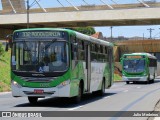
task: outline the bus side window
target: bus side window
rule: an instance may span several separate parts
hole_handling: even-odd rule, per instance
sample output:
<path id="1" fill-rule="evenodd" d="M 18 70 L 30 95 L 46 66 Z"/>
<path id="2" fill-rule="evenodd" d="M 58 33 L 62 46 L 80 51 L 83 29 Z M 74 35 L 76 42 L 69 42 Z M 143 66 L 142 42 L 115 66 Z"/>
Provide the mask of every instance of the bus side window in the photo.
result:
<path id="1" fill-rule="evenodd" d="M 75 36 L 72 36 L 71 39 L 71 54 L 72 52 L 71 56 L 72 60 L 77 60 L 78 58 L 78 44 Z"/>
<path id="2" fill-rule="evenodd" d="M 158 60 L 154 59 L 149 58 L 149 67 L 157 67 L 157 61 Z"/>
<path id="3" fill-rule="evenodd" d="M 78 40 L 78 60 L 85 60 L 85 56 L 84 47 L 84 41 L 82 40 Z"/>
<path id="4" fill-rule="evenodd" d="M 107 63 L 109 60 L 108 61 L 109 57 L 108 47 L 105 47 L 105 59 Z"/>

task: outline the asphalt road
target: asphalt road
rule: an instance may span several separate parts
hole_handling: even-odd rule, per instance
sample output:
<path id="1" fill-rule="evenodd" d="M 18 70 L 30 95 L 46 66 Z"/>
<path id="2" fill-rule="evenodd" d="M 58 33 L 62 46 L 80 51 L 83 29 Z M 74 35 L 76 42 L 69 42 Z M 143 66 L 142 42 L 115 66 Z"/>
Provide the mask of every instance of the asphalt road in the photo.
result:
<path id="1" fill-rule="evenodd" d="M 83 101 L 78 104 L 73 104 L 71 99 L 63 98 L 50 98 L 40 99 L 37 105 L 33 105 L 29 104 L 27 98 L 13 98 L 10 92 L 6 93 L 0 93 L 0 111 L 109 111 L 116 111 L 118 112 L 114 115 L 118 114 L 120 115 L 124 114 L 119 112 L 122 111 L 153 111 L 156 104 L 160 99 L 160 79 L 155 79 L 155 83 L 147 84 L 140 83 L 136 84 L 132 84 L 132 83 L 127 85 L 125 82 L 120 82 L 114 83 L 114 84 L 110 89 L 106 89 L 106 93 L 103 97 L 97 96 L 94 94 L 89 94 L 84 96 L 82 100 Z M 96 117 L 83 117 L 84 118 L 83 119 L 92 120 L 100 120 L 98 119 L 107 120 L 147 120 L 147 117 L 100 117 L 102 118 Z M 70 120 L 74 119 L 75 120 L 75 117 L 66 117 L 62 118 L 63 114 L 62 113 L 62 117 L 50 118 L 46 118 L 45 119 L 59 120 L 64 119 Z M 81 120 L 82 118 L 82 117 L 77 117 L 76 120 Z M 37 120 L 37 119 L 37 118 L 29 118 L 29 119 L 30 120 Z M 43 120 L 44 118 L 39 118 L 38 117 L 38 120 Z M 9 118 L 5 118 L 5 119 L 9 120 L 11 119 Z M 22 119 L 28 119 L 27 117 Z M 17 119 L 19 118 L 15 118 L 13 119 Z"/>

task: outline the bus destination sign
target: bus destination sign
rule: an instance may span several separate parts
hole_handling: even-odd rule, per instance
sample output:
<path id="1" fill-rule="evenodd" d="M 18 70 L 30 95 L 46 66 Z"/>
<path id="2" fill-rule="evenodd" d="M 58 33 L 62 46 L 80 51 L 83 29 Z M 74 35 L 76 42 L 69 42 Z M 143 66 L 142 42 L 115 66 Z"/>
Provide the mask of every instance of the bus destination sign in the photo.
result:
<path id="1" fill-rule="evenodd" d="M 144 57 L 140 55 L 139 55 L 136 55 L 132 56 L 126 56 L 126 58 L 132 58 L 139 59 Z"/>
<path id="2" fill-rule="evenodd" d="M 14 35 L 15 38 L 41 38 L 56 37 L 62 37 L 63 36 L 62 33 L 64 32 L 52 31 L 23 31 L 21 32 L 16 32 Z"/>

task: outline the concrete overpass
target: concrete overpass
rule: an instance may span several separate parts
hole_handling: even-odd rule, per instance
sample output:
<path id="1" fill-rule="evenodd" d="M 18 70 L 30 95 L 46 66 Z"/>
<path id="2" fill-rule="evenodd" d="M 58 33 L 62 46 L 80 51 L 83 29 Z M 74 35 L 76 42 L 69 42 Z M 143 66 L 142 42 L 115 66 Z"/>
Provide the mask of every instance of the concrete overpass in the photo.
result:
<path id="1" fill-rule="evenodd" d="M 33 27 L 37 26 L 54 27 L 76 27 L 81 26 L 79 27 L 88 26 L 117 26 L 136 25 L 153 25 L 160 24 L 160 9 L 159 7 L 157 8 L 142 8 L 128 9 L 104 10 L 81 11 L 63 12 L 58 12 L 38 13 L 30 13 L 30 23 Z M 27 18 L 25 13 L 23 14 L 16 14 L 0 15 L 1 20 L 0 21 L 0 26 L 15 25 L 19 26 L 23 25 L 22 26 L 26 25 Z"/>
<path id="2" fill-rule="evenodd" d="M 31 27 L 73 27 L 94 26 L 116 26 L 137 25 L 155 25 L 160 24 L 160 2 L 152 3 L 153 2 L 146 4 L 139 3 L 133 4 L 116 4 L 111 6 L 107 5 L 101 5 L 97 6 L 91 5 L 69 7 L 49 8 L 40 8 L 30 9 L 30 18 L 29 16 Z M 9 3 L 4 0 L 2 0 L 2 5 L 4 9 L 0 12 L 0 27 L 8 28 L 25 27 L 26 27 L 26 24 L 27 18 L 25 6 L 23 0 L 10 0 L 14 4 L 11 4 L 9 8 Z M 77 9 L 74 8 L 76 7 Z"/>
<path id="3" fill-rule="evenodd" d="M 95 26 L 118 26 L 139 25 L 159 25 L 160 23 L 160 2 L 149 2 L 149 3 L 121 4 L 116 4 L 110 5 L 106 4 L 104 5 L 91 5 L 62 7 L 54 8 L 44 8 L 40 6 L 40 8 L 33 8 L 29 10 L 29 15 L 30 27 L 74 27 Z M 1 0 L 3 9 L 1 10 L 0 11 L 0 32 L 1 30 L 0 38 L 4 38 L 6 34 L 10 34 L 13 30 L 21 28 L 26 28 L 27 18 L 26 9 L 24 0 Z"/>

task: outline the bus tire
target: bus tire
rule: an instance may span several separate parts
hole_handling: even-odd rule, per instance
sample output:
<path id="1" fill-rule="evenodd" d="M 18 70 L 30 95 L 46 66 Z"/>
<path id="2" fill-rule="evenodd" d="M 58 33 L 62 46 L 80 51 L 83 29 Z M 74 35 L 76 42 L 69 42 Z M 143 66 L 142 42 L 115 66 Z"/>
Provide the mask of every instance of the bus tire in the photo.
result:
<path id="1" fill-rule="evenodd" d="M 150 82 L 150 77 L 149 76 L 151 75 L 149 75 L 147 81 L 144 83 L 149 84 Z"/>
<path id="2" fill-rule="evenodd" d="M 37 104 L 38 101 L 38 97 L 28 97 L 28 99 L 31 105 L 32 104 Z"/>
<path id="3" fill-rule="evenodd" d="M 129 84 L 129 81 L 126 81 L 126 84 Z"/>
<path id="4" fill-rule="evenodd" d="M 155 77 L 156 79 L 155 75 L 156 76 L 154 72 L 154 79 L 153 77 L 152 83 L 156 82 L 155 81 Z"/>
<path id="5" fill-rule="evenodd" d="M 147 79 L 146 84 L 149 84 L 150 82 L 150 80 L 148 80 Z"/>
<path id="6" fill-rule="evenodd" d="M 100 90 L 95 93 L 99 96 L 103 96 L 105 92 L 105 80 L 102 81 L 101 90 Z"/>
<path id="7" fill-rule="evenodd" d="M 74 103 L 78 104 L 78 102 L 79 104 L 82 98 L 82 83 L 80 82 L 78 91 L 78 95 L 74 97 L 73 101 L 74 99 Z"/>

